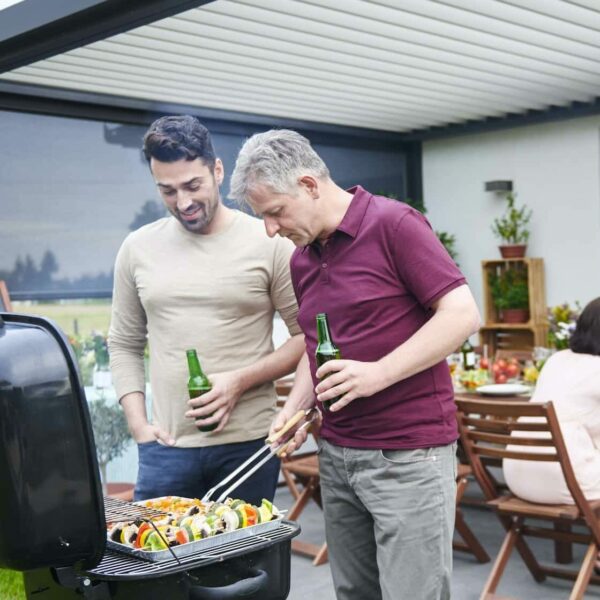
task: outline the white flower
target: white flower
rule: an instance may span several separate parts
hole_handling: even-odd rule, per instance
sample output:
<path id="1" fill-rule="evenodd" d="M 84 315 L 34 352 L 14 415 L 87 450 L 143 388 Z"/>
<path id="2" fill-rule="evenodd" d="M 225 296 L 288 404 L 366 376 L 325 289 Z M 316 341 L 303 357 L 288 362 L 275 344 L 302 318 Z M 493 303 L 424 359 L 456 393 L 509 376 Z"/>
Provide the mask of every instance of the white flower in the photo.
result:
<path id="1" fill-rule="evenodd" d="M 567 322 L 559 322 L 558 325 L 558 330 L 555 334 L 556 339 L 563 341 L 569 340 L 576 327 L 576 322 L 565 323 Z"/>

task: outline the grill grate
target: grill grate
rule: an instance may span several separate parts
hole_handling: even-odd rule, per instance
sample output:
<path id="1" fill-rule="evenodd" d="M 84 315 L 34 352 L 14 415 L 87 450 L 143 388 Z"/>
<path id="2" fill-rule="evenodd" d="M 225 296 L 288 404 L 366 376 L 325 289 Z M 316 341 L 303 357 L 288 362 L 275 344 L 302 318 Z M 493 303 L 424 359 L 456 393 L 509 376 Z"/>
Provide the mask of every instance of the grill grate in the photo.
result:
<path id="1" fill-rule="evenodd" d="M 282 521 L 280 526 L 276 529 L 239 540 L 233 541 L 225 544 L 183 557 L 179 557 L 179 561 L 173 558 L 158 563 L 146 561 L 138 557 L 128 556 L 112 550 L 107 549 L 100 564 L 88 573 L 104 580 L 119 579 L 141 579 L 162 577 L 166 575 L 198 568 L 236 556 L 256 551 L 261 549 L 292 538 L 299 533 L 299 527 L 294 523 Z"/>
<path id="2" fill-rule="evenodd" d="M 164 516 L 164 512 L 128 502 L 115 498 L 104 496 L 105 516 L 106 523 L 114 523 L 120 521 L 134 521 L 138 519 L 149 519 Z"/>

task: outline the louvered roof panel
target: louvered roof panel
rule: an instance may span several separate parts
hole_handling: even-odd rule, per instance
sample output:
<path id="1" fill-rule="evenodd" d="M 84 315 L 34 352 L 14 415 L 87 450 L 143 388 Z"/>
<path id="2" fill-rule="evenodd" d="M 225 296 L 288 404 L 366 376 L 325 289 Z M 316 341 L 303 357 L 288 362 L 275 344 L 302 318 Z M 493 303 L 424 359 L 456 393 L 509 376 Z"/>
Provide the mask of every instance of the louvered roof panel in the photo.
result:
<path id="1" fill-rule="evenodd" d="M 600 94 L 600 3 L 595 0 L 319 0 L 217 0 L 203 6 L 15 70 L 1 77 L 6 80 L 169 103 L 183 103 L 199 109 L 214 109 L 400 132 L 460 123 L 595 100 Z"/>

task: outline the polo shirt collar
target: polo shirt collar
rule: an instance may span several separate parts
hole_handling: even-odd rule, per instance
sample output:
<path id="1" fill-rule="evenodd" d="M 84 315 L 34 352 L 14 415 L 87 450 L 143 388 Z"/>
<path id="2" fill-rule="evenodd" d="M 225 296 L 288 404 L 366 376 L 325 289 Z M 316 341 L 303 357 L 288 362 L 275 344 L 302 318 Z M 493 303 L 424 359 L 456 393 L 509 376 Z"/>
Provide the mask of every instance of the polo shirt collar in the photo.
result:
<path id="1" fill-rule="evenodd" d="M 342 220 L 336 229 L 336 232 L 341 232 L 355 239 L 362 222 L 372 195 L 359 185 L 346 189 L 347 192 L 354 194 L 351 202 Z M 320 243 L 316 241 L 302 248 L 303 253 L 309 248 L 313 248 L 320 252 Z"/>
<path id="2" fill-rule="evenodd" d="M 345 190 L 353 195 L 351 202 L 342 220 L 335 231 L 340 231 L 356 239 L 359 229 L 362 222 L 372 195 L 359 185 Z"/>

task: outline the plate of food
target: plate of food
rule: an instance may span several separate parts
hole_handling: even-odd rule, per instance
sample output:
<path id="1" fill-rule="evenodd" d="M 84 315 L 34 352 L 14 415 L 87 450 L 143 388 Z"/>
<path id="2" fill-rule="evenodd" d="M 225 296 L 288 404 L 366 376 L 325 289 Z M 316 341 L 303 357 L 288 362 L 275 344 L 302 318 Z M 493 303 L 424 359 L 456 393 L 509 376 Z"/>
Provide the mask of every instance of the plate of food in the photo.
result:
<path id="1" fill-rule="evenodd" d="M 169 496 L 139 502 L 135 504 L 148 509 L 163 512 L 162 516 L 136 520 L 107 523 L 107 543 L 110 548 L 147 560 L 154 561 L 169 559 L 174 555 L 185 556 L 201 549 L 206 549 L 278 527 L 281 520 L 281 514 L 272 503 L 264 498 L 260 506 L 255 506 L 241 500 L 228 498 L 225 502 L 210 502 L 204 503 L 197 499 L 190 499 L 173 496 Z"/>
<path id="2" fill-rule="evenodd" d="M 494 396 L 506 396 L 521 395 L 530 392 L 531 387 L 518 383 L 504 383 L 500 384 L 492 384 L 480 386 L 476 388 L 476 392 L 483 395 Z"/>

